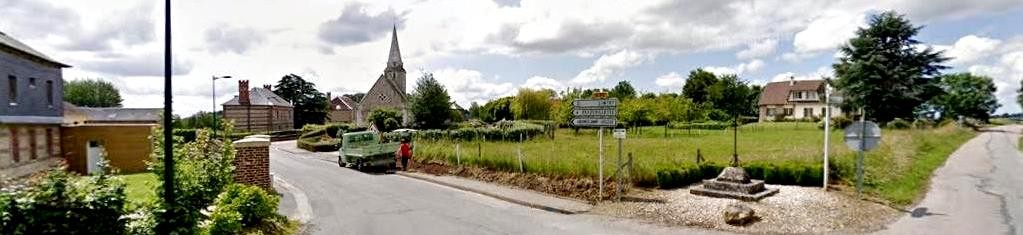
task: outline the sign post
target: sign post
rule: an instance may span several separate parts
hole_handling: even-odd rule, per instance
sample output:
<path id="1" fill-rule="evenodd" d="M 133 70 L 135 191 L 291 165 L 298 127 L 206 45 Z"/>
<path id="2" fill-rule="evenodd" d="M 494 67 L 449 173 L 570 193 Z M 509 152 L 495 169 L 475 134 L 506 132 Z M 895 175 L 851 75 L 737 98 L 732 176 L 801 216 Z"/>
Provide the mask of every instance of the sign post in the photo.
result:
<path id="1" fill-rule="evenodd" d="M 573 105 L 572 109 L 573 113 L 572 125 L 578 127 L 598 127 L 598 153 L 599 157 L 598 170 L 598 190 L 598 200 L 602 198 L 604 178 L 603 173 L 604 164 L 603 133 L 605 127 L 615 127 L 617 124 L 617 110 L 618 100 L 614 98 L 607 99 L 580 99 L 573 101 Z"/>
<path id="2" fill-rule="evenodd" d="M 856 164 L 857 182 L 857 190 L 858 194 L 862 194 L 863 173 L 863 162 L 865 152 L 873 149 L 877 147 L 881 138 L 881 131 L 878 125 L 873 122 L 865 121 L 863 116 L 861 116 L 860 121 L 852 123 L 850 126 L 845 129 L 845 142 L 848 147 L 858 152 L 858 156 Z"/>

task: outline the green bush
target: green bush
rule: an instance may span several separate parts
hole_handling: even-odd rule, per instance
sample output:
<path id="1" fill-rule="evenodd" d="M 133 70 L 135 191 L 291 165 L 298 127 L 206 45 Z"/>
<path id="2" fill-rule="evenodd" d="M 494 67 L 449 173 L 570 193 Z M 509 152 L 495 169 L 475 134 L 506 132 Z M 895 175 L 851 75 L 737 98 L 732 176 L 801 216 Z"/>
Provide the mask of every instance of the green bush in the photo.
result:
<path id="1" fill-rule="evenodd" d="M 728 122 L 710 121 L 706 122 L 673 122 L 669 123 L 669 128 L 678 129 L 686 129 L 709 130 L 723 130 L 728 128 L 732 126 L 732 123 Z"/>
<path id="2" fill-rule="evenodd" d="M 230 185 L 220 194 L 215 202 L 215 211 L 237 211 L 240 215 L 241 226 L 248 227 L 254 226 L 270 218 L 275 215 L 279 200 L 276 196 L 272 196 L 263 189 L 256 186 L 237 184 Z"/>
<path id="3" fill-rule="evenodd" d="M 892 129 L 908 129 L 912 127 L 912 124 L 909 122 L 900 118 L 896 118 L 891 121 L 885 124 L 885 128 Z"/>
<path id="4" fill-rule="evenodd" d="M 123 182 L 104 174 L 80 178 L 68 173 L 64 167 L 48 171 L 44 178 L 26 187 L 0 192 L 0 234 L 125 234 L 125 220 L 121 219 L 124 213 L 125 197 Z"/>
<path id="5" fill-rule="evenodd" d="M 339 149 L 341 144 L 341 139 L 333 139 L 325 141 L 318 141 L 318 138 L 312 138 L 310 139 L 299 139 L 297 142 L 297 147 L 308 151 L 317 152 L 328 152 L 335 151 Z"/>
<path id="6" fill-rule="evenodd" d="M 832 117 L 830 123 L 833 129 L 843 129 L 852 124 L 853 121 L 847 117 L 843 116 L 839 116 L 837 117 Z M 818 129 L 823 129 L 823 120 L 819 120 L 817 125 Z"/>
<path id="7" fill-rule="evenodd" d="M 227 210 L 218 208 L 212 212 L 211 211 L 210 217 L 204 227 L 204 234 L 216 235 L 225 234 L 239 234 L 242 230 L 243 226 L 242 223 L 242 216 L 240 212 L 232 210 Z"/>
<path id="8" fill-rule="evenodd" d="M 920 129 L 924 129 L 931 128 L 935 127 L 935 123 L 933 120 L 923 119 L 916 119 L 918 120 L 914 120 L 912 124 L 913 128 Z"/>
<path id="9" fill-rule="evenodd" d="M 742 167 L 752 179 L 764 180 L 767 184 L 788 185 L 813 186 L 820 186 L 823 182 L 823 169 L 818 166 L 813 166 L 802 164 L 789 163 L 783 164 L 763 164 L 756 163 L 743 165 Z M 706 163 L 697 165 L 687 165 L 674 169 L 662 169 L 657 171 L 656 175 L 657 181 L 657 185 L 662 188 L 677 188 L 700 182 L 705 179 L 710 179 L 718 176 L 727 165 L 711 163 Z"/>
<path id="10" fill-rule="evenodd" d="M 171 221 L 160 221 L 161 225 L 173 229 L 176 233 L 187 234 L 193 234 L 197 232 L 198 222 L 204 220 L 204 215 L 200 212 L 213 202 L 225 186 L 233 183 L 234 159 L 235 151 L 232 144 L 221 144 L 211 140 L 212 134 L 203 128 L 197 132 L 197 138 L 194 142 L 182 143 L 176 141 L 173 155 L 175 164 L 174 173 L 174 207 L 163 200 L 164 196 L 163 183 L 157 184 L 157 193 L 159 210 L 157 210 L 157 217 L 162 217 L 161 213 L 172 212 L 177 216 Z M 165 169 L 163 165 L 163 138 L 154 138 L 153 159 L 149 168 L 157 175 L 162 175 Z M 163 128 L 154 128 L 152 136 L 160 136 Z M 225 124 L 225 130 L 232 130 L 231 124 Z M 231 135 L 230 131 L 224 134 Z"/>
<path id="11" fill-rule="evenodd" d="M 185 142 L 191 142 L 195 140 L 196 138 L 196 129 L 174 129 L 173 131 L 173 135 L 182 137 L 183 138 Z"/>

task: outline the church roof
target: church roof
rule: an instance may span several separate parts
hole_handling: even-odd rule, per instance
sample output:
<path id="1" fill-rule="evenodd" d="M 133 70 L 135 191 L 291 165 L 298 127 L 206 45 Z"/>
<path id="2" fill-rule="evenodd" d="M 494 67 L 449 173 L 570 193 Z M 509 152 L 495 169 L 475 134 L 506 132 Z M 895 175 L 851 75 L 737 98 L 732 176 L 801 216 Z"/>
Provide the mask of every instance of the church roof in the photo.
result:
<path id="1" fill-rule="evenodd" d="M 397 37 L 396 26 L 394 26 L 392 30 L 392 39 L 387 64 L 388 67 L 402 67 L 402 63 L 399 46 Z"/>

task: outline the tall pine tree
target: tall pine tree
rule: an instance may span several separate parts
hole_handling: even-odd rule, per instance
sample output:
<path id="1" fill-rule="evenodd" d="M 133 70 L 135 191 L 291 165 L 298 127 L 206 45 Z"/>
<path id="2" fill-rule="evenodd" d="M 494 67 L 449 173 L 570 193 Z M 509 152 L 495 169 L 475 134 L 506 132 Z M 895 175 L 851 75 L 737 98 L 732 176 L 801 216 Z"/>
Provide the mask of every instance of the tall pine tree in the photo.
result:
<path id="1" fill-rule="evenodd" d="M 948 68 L 941 64 L 948 60 L 941 52 L 919 46 L 920 42 L 913 38 L 922 27 L 913 26 L 904 16 L 892 11 L 871 17 L 869 27 L 857 29 L 857 36 L 839 49 L 843 55 L 833 67 L 837 78 L 835 85 L 845 96 L 844 110 L 854 110 L 864 108 L 868 118 L 882 122 L 886 122 L 895 118 L 912 119 L 914 110 L 923 103 L 942 93 L 937 77 L 941 75 L 941 70 Z"/>

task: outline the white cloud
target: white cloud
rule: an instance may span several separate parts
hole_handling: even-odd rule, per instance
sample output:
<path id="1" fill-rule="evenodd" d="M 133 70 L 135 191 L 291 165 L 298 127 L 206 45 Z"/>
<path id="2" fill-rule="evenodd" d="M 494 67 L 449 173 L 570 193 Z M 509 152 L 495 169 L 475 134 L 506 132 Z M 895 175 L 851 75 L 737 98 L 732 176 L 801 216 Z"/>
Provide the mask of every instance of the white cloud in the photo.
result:
<path id="1" fill-rule="evenodd" d="M 778 43 L 777 39 L 770 38 L 749 44 L 747 48 L 736 53 L 736 57 L 741 60 L 745 60 L 749 59 L 760 58 L 772 54 L 776 49 Z"/>
<path id="2" fill-rule="evenodd" d="M 834 72 L 833 69 L 827 66 L 817 67 L 817 70 L 812 72 L 799 74 L 792 72 L 787 72 L 778 74 L 773 76 L 770 82 L 774 82 L 787 81 L 791 79 L 800 80 L 819 80 L 826 77 L 833 77 Z"/>
<path id="3" fill-rule="evenodd" d="M 580 72 L 572 81 L 573 83 L 580 84 L 588 84 L 596 82 L 602 82 L 608 78 L 620 74 L 626 69 L 640 65 L 648 60 L 649 57 L 636 52 L 627 50 L 622 50 L 616 53 L 604 55 L 597 59 L 590 68 Z"/>
<path id="4" fill-rule="evenodd" d="M 496 79 L 485 79 L 480 71 L 468 69 L 460 69 L 447 68 L 433 71 L 434 78 L 443 85 L 451 96 L 452 100 L 466 108 L 472 102 L 484 103 L 489 100 L 507 96 L 515 95 L 516 90 L 515 86 L 509 82 L 501 82 Z M 417 78 L 420 76 L 413 76 Z"/>
<path id="5" fill-rule="evenodd" d="M 946 56 L 952 57 L 951 64 L 967 64 L 983 58 L 995 49 L 1001 44 L 1001 40 L 977 36 L 975 35 L 969 35 L 959 38 L 952 46 L 942 45 L 933 46 L 935 50 L 944 50 Z"/>
<path id="6" fill-rule="evenodd" d="M 792 62 L 796 62 L 806 58 L 814 56 L 823 51 L 833 50 L 844 43 L 849 39 L 855 36 L 856 29 L 866 25 L 866 14 L 862 12 L 834 11 L 828 11 L 812 20 L 805 29 L 796 33 L 793 39 L 793 45 L 794 51 L 783 55 L 781 59 Z"/>
<path id="7" fill-rule="evenodd" d="M 758 59 L 753 60 L 745 63 L 741 63 L 731 67 L 720 67 L 714 66 L 704 67 L 703 69 L 714 74 L 719 75 L 731 74 L 736 75 L 742 75 L 750 73 L 756 73 L 766 65 L 762 60 Z"/>
<path id="8" fill-rule="evenodd" d="M 539 89 L 551 89 L 557 91 L 564 89 L 565 85 L 561 82 L 557 80 L 548 77 L 538 76 L 533 76 L 526 80 L 526 81 L 523 85 L 519 86 L 524 88 Z"/>
<path id="9" fill-rule="evenodd" d="M 685 78 L 676 72 L 670 72 L 670 73 L 659 76 L 656 78 L 655 83 L 658 87 L 673 89 L 680 89 L 684 84 Z"/>

